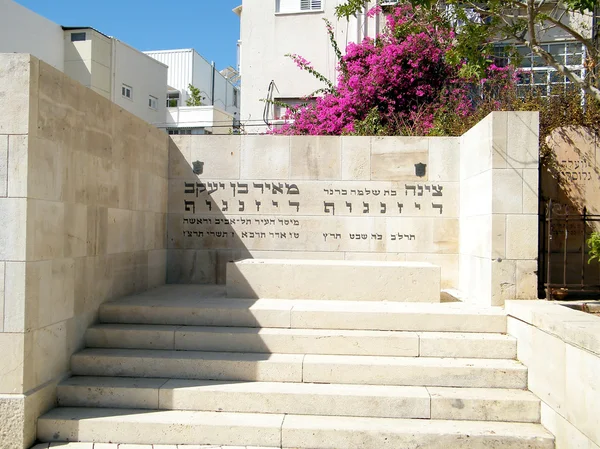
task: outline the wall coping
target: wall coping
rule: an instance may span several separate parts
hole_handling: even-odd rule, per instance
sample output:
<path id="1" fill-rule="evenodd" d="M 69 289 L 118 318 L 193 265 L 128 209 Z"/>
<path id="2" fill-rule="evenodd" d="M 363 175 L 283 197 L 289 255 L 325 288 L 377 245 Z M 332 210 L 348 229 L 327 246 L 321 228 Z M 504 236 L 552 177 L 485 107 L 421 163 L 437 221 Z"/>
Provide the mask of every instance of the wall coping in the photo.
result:
<path id="1" fill-rule="evenodd" d="M 511 300 L 505 302 L 505 309 L 508 316 L 513 317 L 536 327 L 563 340 L 564 342 L 584 349 L 600 357 L 600 318 L 584 312 L 571 309 L 558 303 L 545 301 L 523 301 Z"/>

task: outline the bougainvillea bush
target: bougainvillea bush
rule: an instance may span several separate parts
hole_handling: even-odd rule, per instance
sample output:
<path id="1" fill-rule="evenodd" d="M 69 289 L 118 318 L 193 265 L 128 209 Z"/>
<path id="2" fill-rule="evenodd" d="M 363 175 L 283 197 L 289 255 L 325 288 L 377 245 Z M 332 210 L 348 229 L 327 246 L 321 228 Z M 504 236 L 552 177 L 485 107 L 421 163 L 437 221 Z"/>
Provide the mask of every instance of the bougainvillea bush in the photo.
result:
<path id="1" fill-rule="evenodd" d="M 444 120 L 462 120 L 472 115 L 481 99 L 481 92 L 501 92 L 509 89 L 514 77 L 511 68 L 499 68 L 490 63 L 486 78 L 479 80 L 465 76 L 463 68 L 465 62 L 454 53 L 455 37 L 451 24 L 436 11 L 400 3 L 387 17 L 385 31 L 375 39 L 366 39 L 361 43 L 349 45 L 343 57 L 334 43 L 331 25 L 327 24 L 329 34 L 339 58 L 338 79 L 335 85 L 316 72 L 309 62 L 298 55 L 289 55 L 301 69 L 310 71 L 327 85 L 314 100 L 296 109 L 289 110 L 285 118 L 290 121 L 272 132 L 276 134 L 301 135 L 339 135 L 343 134 L 384 135 L 413 134 L 425 135 L 439 133 L 444 134 Z M 374 9 L 368 14 L 379 14 L 380 10 Z"/>

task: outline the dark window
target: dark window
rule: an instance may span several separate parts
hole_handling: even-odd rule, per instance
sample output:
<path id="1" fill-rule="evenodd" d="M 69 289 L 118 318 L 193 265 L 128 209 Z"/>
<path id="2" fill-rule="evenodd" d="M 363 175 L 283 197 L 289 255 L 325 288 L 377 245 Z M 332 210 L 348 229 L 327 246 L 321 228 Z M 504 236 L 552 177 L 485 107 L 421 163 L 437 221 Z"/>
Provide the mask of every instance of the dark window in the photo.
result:
<path id="1" fill-rule="evenodd" d="M 71 33 L 71 42 L 81 41 L 85 41 L 86 39 L 86 33 L 84 32 L 78 32 L 74 33 Z"/>

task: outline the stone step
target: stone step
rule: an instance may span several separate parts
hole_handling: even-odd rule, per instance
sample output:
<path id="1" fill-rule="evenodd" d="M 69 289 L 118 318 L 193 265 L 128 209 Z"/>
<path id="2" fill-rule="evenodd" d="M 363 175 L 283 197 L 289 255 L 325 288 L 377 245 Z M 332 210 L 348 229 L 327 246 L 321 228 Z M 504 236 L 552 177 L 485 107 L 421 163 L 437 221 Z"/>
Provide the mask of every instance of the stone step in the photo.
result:
<path id="1" fill-rule="evenodd" d="M 226 280 L 227 296 L 237 298 L 268 298 L 291 299 L 335 300 L 423 302 L 440 303 L 440 286 L 441 270 L 439 266 L 420 262 L 327 260 L 273 259 L 247 259 L 226 264 Z"/>
<path id="2" fill-rule="evenodd" d="M 38 439 L 43 442 L 64 441 L 112 442 L 135 444 L 200 444 L 250 446 L 265 446 L 306 449 L 378 448 L 429 449 L 491 448 L 500 449 L 553 449 L 555 439 L 538 424 L 518 423 L 428 420 L 326 416 L 313 416 L 187 411 L 146 411 L 131 409 L 57 408 L 42 416 L 38 422 Z"/>
<path id="3" fill-rule="evenodd" d="M 514 360 L 360 356 L 281 354 L 205 352 L 193 351 L 110 349 L 88 348 L 74 355 L 71 360 L 73 374 L 78 375 L 120 377 L 148 377 L 217 380 L 231 380 L 357 384 L 424 386 L 478 387 L 485 388 L 527 388 L 527 368 Z"/>
<path id="4" fill-rule="evenodd" d="M 94 407 L 169 410 L 182 410 L 309 415 L 346 416 L 497 421 L 538 423 L 540 418 L 540 401 L 531 393 L 524 390 L 427 387 L 296 383 L 209 381 L 171 379 L 73 377 L 61 383 L 57 388 L 58 405 L 69 407 Z"/>
<path id="5" fill-rule="evenodd" d="M 260 299 L 256 300 L 220 298 L 208 298 L 193 294 L 194 289 L 187 289 L 188 295 L 172 296 L 168 290 L 158 289 L 151 294 L 142 294 L 103 304 L 99 311 L 100 321 L 105 323 L 180 325 L 207 326 L 322 329 L 381 330 L 436 332 L 473 332 L 506 333 L 506 314 L 502 308 L 481 308 L 461 303 L 449 303 L 433 304 L 382 302 L 291 300 Z"/>
<path id="6" fill-rule="evenodd" d="M 183 350 L 230 352 L 357 355 L 486 358 L 510 359 L 516 357 L 516 340 L 512 337 L 500 334 L 454 333 L 444 332 L 438 333 L 395 331 L 384 331 L 264 328 L 176 326 L 160 325 L 98 324 L 88 329 L 86 333 L 86 347 L 107 348 Z"/>

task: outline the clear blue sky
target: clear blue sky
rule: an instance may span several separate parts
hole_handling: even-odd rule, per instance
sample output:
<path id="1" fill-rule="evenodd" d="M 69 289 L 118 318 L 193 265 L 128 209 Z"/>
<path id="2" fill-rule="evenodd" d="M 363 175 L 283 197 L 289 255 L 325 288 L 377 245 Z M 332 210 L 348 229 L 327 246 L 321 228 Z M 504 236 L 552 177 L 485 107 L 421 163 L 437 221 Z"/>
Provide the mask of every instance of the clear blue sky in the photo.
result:
<path id="1" fill-rule="evenodd" d="M 170 1 L 144 0 L 101 0 L 97 1 L 65 0 L 15 0 L 20 4 L 49 19 L 63 26 L 89 26 L 118 39 L 142 51 L 184 48 L 194 48 L 209 61 L 215 61 L 218 70 L 231 66 L 236 67 L 237 51 L 236 47 L 239 37 L 239 18 L 231 9 L 241 4 L 241 0 L 174 0 Z"/>

